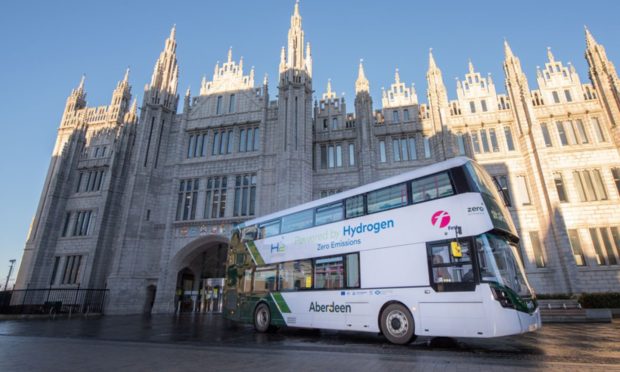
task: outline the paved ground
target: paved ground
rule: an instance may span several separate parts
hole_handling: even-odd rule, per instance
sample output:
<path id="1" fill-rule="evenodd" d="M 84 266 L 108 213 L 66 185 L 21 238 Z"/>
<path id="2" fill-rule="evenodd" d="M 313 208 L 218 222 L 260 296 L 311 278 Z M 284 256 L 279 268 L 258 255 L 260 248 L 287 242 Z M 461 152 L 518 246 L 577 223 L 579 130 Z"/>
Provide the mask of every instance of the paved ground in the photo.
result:
<path id="1" fill-rule="evenodd" d="M 84 370 L 89 371 L 132 370 L 140 371 L 167 370 L 269 370 L 273 371 L 340 370 L 370 371 L 393 370 L 481 371 L 479 369 L 505 371 L 518 369 L 591 370 L 620 370 L 620 321 L 609 324 L 546 324 L 541 331 L 524 335 L 491 340 L 469 339 L 450 340 L 421 338 L 409 346 L 390 345 L 382 336 L 360 333 L 315 331 L 286 329 L 273 334 L 256 334 L 250 326 L 233 326 L 218 316 L 149 316 L 108 316 L 97 319 L 0 321 L 0 371 Z"/>

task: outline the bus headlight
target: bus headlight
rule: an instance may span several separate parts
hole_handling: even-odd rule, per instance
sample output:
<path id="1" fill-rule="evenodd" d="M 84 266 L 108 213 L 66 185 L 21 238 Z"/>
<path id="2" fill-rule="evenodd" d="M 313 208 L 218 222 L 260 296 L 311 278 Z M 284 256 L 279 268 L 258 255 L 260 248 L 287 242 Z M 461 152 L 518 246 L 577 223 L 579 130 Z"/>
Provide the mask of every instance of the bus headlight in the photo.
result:
<path id="1" fill-rule="evenodd" d="M 508 294 L 505 290 L 499 289 L 500 288 L 491 287 L 491 289 L 493 296 L 496 301 L 500 302 L 500 305 L 505 308 L 515 308 L 515 306 L 512 302 Z"/>

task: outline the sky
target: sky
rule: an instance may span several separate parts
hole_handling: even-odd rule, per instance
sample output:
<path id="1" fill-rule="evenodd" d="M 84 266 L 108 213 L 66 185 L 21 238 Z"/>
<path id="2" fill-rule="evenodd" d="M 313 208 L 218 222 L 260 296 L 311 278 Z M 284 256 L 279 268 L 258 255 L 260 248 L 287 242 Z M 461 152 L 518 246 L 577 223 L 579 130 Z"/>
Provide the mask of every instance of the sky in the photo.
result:
<path id="1" fill-rule="evenodd" d="M 0 108 L 0 247 L 0 287 L 4 287 L 10 259 L 21 259 L 28 229 L 38 204 L 66 98 L 85 73 L 88 106 L 109 105 L 112 91 L 129 65 L 134 97 L 141 101 L 144 84 L 149 82 L 156 61 L 173 24 L 177 24 L 177 55 L 180 72 L 178 91 L 183 94 L 189 86 L 197 94 L 203 74 L 211 79 L 215 62 L 226 60 L 228 48 L 232 46 L 235 61 L 243 56 L 246 73 L 255 65 L 256 83 L 261 84 L 265 73 L 269 74 L 271 99 L 275 99 L 280 49 L 285 43 L 295 0 L 179 1 L 35 1 L 24 0 L 4 2 L 0 16 Z M 543 1 L 506 1 L 318 0 L 301 0 L 300 7 L 306 39 L 312 45 L 314 95 L 320 98 L 330 77 L 334 91 L 345 96 L 349 112 L 353 111 L 354 87 L 359 60 L 363 58 L 375 109 L 380 108 L 381 88 L 393 84 L 395 68 L 399 68 L 401 80 L 408 84 L 415 83 L 419 101 L 426 102 L 426 75 L 429 47 L 442 71 L 450 100 L 456 98 L 454 77 L 464 77 L 470 57 L 477 71 L 492 74 L 498 93 L 505 92 L 502 66 L 504 37 L 508 40 L 514 53 L 519 57 L 532 89 L 536 89 L 535 70 L 546 62 L 546 48 L 550 46 L 557 60 L 573 63 L 583 82 L 588 82 L 583 26 L 587 25 L 597 41 L 605 46 L 609 58 L 620 63 L 620 24 L 617 20 L 620 2 L 591 0 L 586 3 L 549 0 Z"/>

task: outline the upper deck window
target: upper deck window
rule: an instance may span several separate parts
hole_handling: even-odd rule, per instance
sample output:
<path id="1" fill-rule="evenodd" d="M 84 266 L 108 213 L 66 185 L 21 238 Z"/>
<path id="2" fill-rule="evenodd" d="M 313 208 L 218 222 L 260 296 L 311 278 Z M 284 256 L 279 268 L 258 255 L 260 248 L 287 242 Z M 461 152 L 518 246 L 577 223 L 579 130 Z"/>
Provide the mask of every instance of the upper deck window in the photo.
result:
<path id="1" fill-rule="evenodd" d="M 411 182 L 412 188 L 412 195 L 413 203 L 417 203 L 452 195 L 456 193 L 447 173 L 444 172 L 426 177 L 421 179 L 415 180 Z"/>
<path id="2" fill-rule="evenodd" d="M 259 227 L 260 237 L 261 239 L 272 236 L 277 235 L 280 233 L 280 222 L 281 221 L 277 220 L 275 221 L 271 221 L 260 225 Z"/>
<path id="3" fill-rule="evenodd" d="M 311 209 L 289 215 L 282 218 L 282 233 L 285 233 L 299 230 L 308 228 L 313 226 L 313 210 Z"/>
<path id="4" fill-rule="evenodd" d="M 398 185 L 392 186 L 368 193 L 367 198 L 367 210 L 369 214 L 402 206 L 407 204 L 407 197 L 406 184 L 400 184 Z"/>

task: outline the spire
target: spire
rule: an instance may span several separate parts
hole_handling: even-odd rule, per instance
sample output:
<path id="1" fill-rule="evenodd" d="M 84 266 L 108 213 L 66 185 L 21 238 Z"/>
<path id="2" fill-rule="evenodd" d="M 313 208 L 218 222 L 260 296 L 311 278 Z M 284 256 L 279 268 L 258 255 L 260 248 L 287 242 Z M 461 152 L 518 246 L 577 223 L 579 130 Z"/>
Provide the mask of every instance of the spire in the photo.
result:
<path id="1" fill-rule="evenodd" d="M 268 75 L 269 74 L 265 73 L 263 81 L 263 85 L 266 85 L 264 86 L 268 85 Z"/>
<path id="2" fill-rule="evenodd" d="M 432 48 L 430 48 L 429 51 L 429 70 L 433 69 L 437 69 L 437 66 L 434 59 L 432 52 Z"/>
<path id="3" fill-rule="evenodd" d="M 178 77 L 178 68 L 176 56 L 176 43 L 175 39 L 176 33 L 176 25 L 174 25 L 171 30 L 170 35 L 166 40 L 164 49 L 161 53 L 155 65 L 149 89 L 154 90 L 165 91 L 176 96 Z"/>
<path id="4" fill-rule="evenodd" d="M 594 46 L 598 44 L 594 38 L 586 25 L 584 25 L 585 32 L 586 38 L 586 46 L 589 48 Z"/>
<path id="5" fill-rule="evenodd" d="M 299 11 L 299 3 L 296 2 L 293 14 L 291 17 L 291 21 L 288 36 L 288 44 L 287 46 L 288 52 L 286 60 L 287 64 L 286 67 L 290 69 L 302 70 L 305 66 L 304 49 L 304 33 L 302 29 L 302 18 Z"/>
<path id="6" fill-rule="evenodd" d="M 468 65 L 469 73 L 472 74 L 475 72 L 473 64 L 471 60 L 471 57 L 468 62 Z"/>
<path id="7" fill-rule="evenodd" d="M 363 65 L 363 59 L 360 59 L 358 71 L 358 76 L 355 85 L 355 89 L 356 95 L 360 93 L 360 92 L 364 92 L 369 93 L 369 83 L 365 75 L 365 73 Z"/>
<path id="8" fill-rule="evenodd" d="M 83 91 L 84 89 L 85 79 L 86 75 L 84 74 L 82 74 L 79 85 L 78 86 L 76 90 L 76 92 Z"/>
<path id="9" fill-rule="evenodd" d="M 504 47 L 505 57 L 506 59 L 514 57 L 514 55 L 507 40 L 505 38 L 504 40 Z"/>
<path id="10" fill-rule="evenodd" d="M 130 109 L 130 112 L 135 115 L 136 113 L 137 115 L 137 98 L 134 98 Z"/>
<path id="11" fill-rule="evenodd" d="M 285 51 L 285 47 L 283 46 L 282 45 L 280 59 L 279 71 L 282 72 L 286 69 L 286 62 Z"/>
<path id="12" fill-rule="evenodd" d="M 551 51 L 551 47 L 547 47 L 547 55 L 550 62 L 554 62 L 554 56 Z"/>
<path id="13" fill-rule="evenodd" d="M 173 24 L 172 28 L 171 29 L 169 39 L 171 40 L 175 40 L 176 36 L 176 24 Z"/>
<path id="14" fill-rule="evenodd" d="M 228 56 L 228 63 L 231 63 L 232 61 L 232 46 L 229 47 Z"/>
<path id="15" fill-rule="evenodd" d="M 398 67 L 396 67 L 395 72 L 395 83 L 398 84 L 400 83 L 400 78 L 399 71 Z"/>
<path id="16" fill-rule="evenodd" d="M 123 80 L 123 83 L 127 84 L 128 82 L 129 75 L 130 71 L 130 69 L 131 68 L 127 67 Z"/>
<path id="17" fill-rule="evenodd" d="M 328 78 L 327 87 L 327 92 L 328 96 L 331 96 L 332 93 L 331 78 Z"/>

